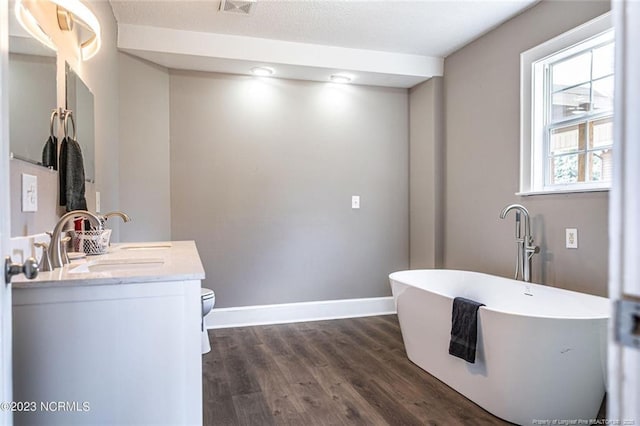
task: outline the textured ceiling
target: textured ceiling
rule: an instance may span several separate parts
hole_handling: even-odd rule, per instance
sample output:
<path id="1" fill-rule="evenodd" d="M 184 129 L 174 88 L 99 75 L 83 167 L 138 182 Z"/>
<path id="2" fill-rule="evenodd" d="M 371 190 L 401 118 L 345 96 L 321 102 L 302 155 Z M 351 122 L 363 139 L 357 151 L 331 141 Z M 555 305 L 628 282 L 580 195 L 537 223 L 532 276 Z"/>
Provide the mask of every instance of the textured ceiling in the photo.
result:
<path id="1" fill-rule="evenodd" d="M 408 1 L 343 1 L 309 0 L 305 1 L 259 0 L 250 16 L 240 16 L 218 12 L 220 0 L 125 0 L 110 0 L 118 23 L 123 23 L 213 33 L 238 35 L 325 45 L 443 57 L 448 55 L 499 24 L 534 4 L 538 0 L 512 0 L 506 1 L 488 0 Z"/>

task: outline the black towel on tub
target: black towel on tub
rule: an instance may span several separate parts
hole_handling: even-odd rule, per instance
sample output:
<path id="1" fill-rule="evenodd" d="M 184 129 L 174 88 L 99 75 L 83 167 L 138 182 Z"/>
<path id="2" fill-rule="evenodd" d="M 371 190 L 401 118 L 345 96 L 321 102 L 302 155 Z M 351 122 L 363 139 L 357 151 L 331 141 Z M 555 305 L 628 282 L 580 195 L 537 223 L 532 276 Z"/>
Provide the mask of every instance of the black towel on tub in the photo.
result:
<path id="1" fill-rule="evenodd" d="M 451 337 L 449 349 L 449 354 L 460 358 L 470 363 L 475 363 L 477 336 L 477 312 L 480 306 L 484 306 L 484 304 L 460 297 L 456 297 L 453 302 L 452 316 Z"/>

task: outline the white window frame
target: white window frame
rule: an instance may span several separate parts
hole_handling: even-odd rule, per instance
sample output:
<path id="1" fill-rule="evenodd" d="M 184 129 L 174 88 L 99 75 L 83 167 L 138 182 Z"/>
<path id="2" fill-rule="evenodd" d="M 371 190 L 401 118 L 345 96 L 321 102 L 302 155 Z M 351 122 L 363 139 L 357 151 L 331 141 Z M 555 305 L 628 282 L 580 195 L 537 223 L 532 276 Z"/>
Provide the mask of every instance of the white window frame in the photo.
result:
<path id="1" fill-rule="evenodd" d="M 544 123 L 545 106 L 544 97 L 544 71 L 540 71 L 540 67 L 544 67 L 546 59 L 561 54 L 567 57 L 582 49 L 578 44 L 599 36 L 612 29 L 612 20 L 609 12 L 529 50 L 522 53 L 520 60 L 521 79 L 520 156 L 520 187 L 517 195 L 530 195 L 558 193 L 601 191 L 608 191 L 610 187 L 610 182 L 583 182 L 564 185 L 545 185 L 546 139 L 544 126 L 534 126 L 534 122 Z M 536 92 L 543 95 L 537 97 Z M 536 66 L 540 72 L 535 72 Z"/>

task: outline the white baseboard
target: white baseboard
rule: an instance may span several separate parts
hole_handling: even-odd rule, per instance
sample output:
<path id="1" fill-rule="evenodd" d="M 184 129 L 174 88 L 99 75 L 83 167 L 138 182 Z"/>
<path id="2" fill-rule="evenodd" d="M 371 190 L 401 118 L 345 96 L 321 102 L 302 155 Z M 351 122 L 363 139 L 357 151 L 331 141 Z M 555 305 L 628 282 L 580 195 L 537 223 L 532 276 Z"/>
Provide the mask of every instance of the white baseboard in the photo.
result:
<path id="1" fill-rule="evenodd" d="M 371 316 L 392 314 L 396 313 L 393 296 L 372 298 L 335 300 L 267 305 L 225 308 L 214 308 L 205 318 L 206 329 L 212 329 L 261 325 L 288 323 Z"/>

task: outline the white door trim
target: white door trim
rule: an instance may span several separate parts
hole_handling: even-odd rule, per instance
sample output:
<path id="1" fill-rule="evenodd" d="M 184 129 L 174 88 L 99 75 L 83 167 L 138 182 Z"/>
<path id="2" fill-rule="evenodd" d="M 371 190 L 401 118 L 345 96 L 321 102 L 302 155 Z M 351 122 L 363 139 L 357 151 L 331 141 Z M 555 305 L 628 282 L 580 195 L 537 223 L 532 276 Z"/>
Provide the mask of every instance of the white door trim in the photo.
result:
<path id="1" fill-rule="evenodd" d="M 1 0 L 0 5 L 0 260 L 4 269 L 4 257 L 9 254 L 10 216 L 9 181 L 9 141 L 8 116 L 9 112 L 8 87 L 8 2 Z M 12 315 L 11 288 L 4 281 L 4 272 L 0 276 L 0 402 L 12 401 Z M 12 425 L 12 414 L 10 410 L 0 410 L 0 425 Z"/>
<path id="2" fill-rule="evenodd" d="M 640 2 L 634 1 L 614 0 L 612 5 L 616 42 L 614 144 L 614 176 L 610 196 L 609 219 L 610 248 L 609 253 L 609 294 L 613 304 L 622 299 L 640 298 L 640 245 L 640 197 L 637 192 L 640 186 L 640 122 L 637 115 L 640 110 L 640 51 L 637 44 L 640 39 Z M 615 336 L 615 321 L 610 321 L 609 355 L 608 418 L 618 424 L 640 424 L 640 350 L 618 345 Z"/>

